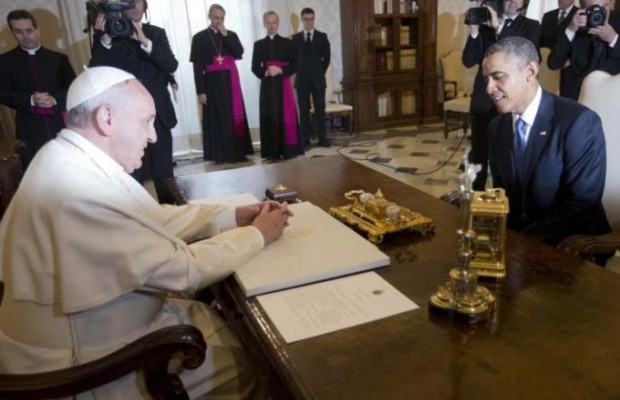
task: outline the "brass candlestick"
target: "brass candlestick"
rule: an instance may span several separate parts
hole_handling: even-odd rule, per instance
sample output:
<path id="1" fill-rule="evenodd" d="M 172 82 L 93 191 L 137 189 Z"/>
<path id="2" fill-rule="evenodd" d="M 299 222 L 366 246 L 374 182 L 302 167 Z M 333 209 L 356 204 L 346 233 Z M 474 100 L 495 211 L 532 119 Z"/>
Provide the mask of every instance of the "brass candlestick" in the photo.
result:
<path id="1" fill-rule="evenodd" d="M 493 310 L 495 302 L 495 296 L 485 287 L 477 285 L 477 272 L 470 268 L 470 264 L 476 253 L 475 247 L 476 235 L 472 230 L 466 230 L 458 229 L 457 234 L 460 245 L 458 255 L 459 263 L 458 267 L 452 269 L 449 274 L 449 280 L 434 293 L 430 300 L 431 310 L 447 314 L 471 323 L 482 322 L 488 318 L 489 312 Z"/>
<path id="2" fill-rule="evenodd" d="M 457 267 L 452 269 L 449 274 L 449 280 L 436 291 L 431 297 L 429 305 L 431 311 L 442 313 L 457 318 L 463 319 L 470 323 L 482 322 L 487 319 L 495 304 L 495 297 L 487 288 L 477 285 L 478 277 L 477 271 L 471 268 L 472 261 L 476 258 L 477 233 L 471 229 L 472 203 L 472 198 L 475 193 L 471 189 L 478 167 L 468 163 L 466 154 L 464 158 L 465 171 L 459 178 L 459 195 L 461 211 L 461 229 L 457 230 L 457 235 L 459 244 L 458 257 L 459 263 Z"/>

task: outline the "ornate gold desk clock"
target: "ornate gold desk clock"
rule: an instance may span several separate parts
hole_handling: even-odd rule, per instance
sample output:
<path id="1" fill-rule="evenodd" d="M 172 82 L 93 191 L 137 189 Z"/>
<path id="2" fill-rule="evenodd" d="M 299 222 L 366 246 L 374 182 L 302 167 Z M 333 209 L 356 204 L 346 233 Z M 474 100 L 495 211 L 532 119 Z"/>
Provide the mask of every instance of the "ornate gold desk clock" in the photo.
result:
<path id="1" fill-rule="evenodd" d="M 484 257 L 488 258 L 489 248 L 494 248 L 489 244 L 491 240 L 497 240 L 496 235 L 490 231 L 495 225 L 486 226 L 482 222 L 490 222 L 483 219 L 477 220 L 477 216 L 471 212 L 475 207 L 475 201 L 472 201 L 472 194 L 471 185 L 476 175 L 475 166 L 465 163 L 465 172 L 461 175 L 459 185 L 459 193 L 461 212 L 461 223 L 463 228 L 458 230 L 459 249 L 458 253 L 459 263 L 457 267 L 452 269 L 449 274 L 449 281 L 442 285 L 431 297 L 429 305 L 431 311 L 438 311 L 474 323 L 486 320 L 495 306 L 495 297 L 487 288 L 477 285 L 478 275 L 475 268 L 471 268 L 476 257 L 476 249 L 478 241 L 484 244 L 483 251 Z M 478 239 L 477 234 L 471 228 L 473 217 L 476 221 L 488 228 L 483 234 L 482 239 Z M 483 218 L 487 218 L 487 214 L 481 214 Z"/>
<path id="2" fill-rule="evenodd" d="M 328 213 L 345 223 L 355 227 L 366 233 L 370 242 L 378 244 L 382 241 L 385 234 L 408 230 L 415 230 L 425 233 L 433 230 L 432 219 L 423 216 L 406 208 L 390 202 L 384 196 L 379 188 L 374 195 L 362 190 L 355 190 L 345 193 L 345 198 L 351 203 L 344 206 L 330 208 Z"/>
<path id="3" fill-rule="evenodd" d="M 480 277 L 502 278 L 506 275 L 505 260 L 506 226 L 509 208 L 504 189 L 497 189 L 488 189 L 484 192 L 473 192 L 470 204 L 468 225 L 476 234 L 476 255 L 471 261 L 471 267 L 476 269 Z"/>

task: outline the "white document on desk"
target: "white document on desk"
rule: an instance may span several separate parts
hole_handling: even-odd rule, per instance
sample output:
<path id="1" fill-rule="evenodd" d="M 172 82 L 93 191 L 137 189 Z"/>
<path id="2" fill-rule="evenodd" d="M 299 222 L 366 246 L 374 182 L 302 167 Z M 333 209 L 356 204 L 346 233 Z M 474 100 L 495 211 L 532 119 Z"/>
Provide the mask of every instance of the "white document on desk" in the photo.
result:
<path id="1" fill-rule="evenodd" d="M 406 297 L 373 271 L 355 275 L 259 296 L 257 298 L 271 320 L 288 344 L 297 341 L 376 320 L 419 308 L 416 304 Z"/>
<path id="2" fill-rule="evenodd" d="M 294 215 L 289 221 L 290 225 L 279 240 L 269 245 L 235 272 L 235 276 L 244 292 L 248 297 L 332 278 L 389 265 L 389 257 L 374 245 L 318 207 L 308 202 L 288 205 Z"/>

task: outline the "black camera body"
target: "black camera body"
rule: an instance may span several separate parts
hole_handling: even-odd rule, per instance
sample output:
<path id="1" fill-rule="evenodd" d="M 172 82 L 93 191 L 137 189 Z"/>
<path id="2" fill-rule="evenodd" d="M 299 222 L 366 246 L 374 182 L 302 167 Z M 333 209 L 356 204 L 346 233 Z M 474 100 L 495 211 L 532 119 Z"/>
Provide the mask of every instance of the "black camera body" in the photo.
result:
<path id="1" fill-rule="evenodd" d="M 131 20 L 122 18 L 121 12 L 127 10 L 135 8 L 135 0 L 88 0 L 86 4 L 87 14 L 87 18 L 90 25 L 94 26 L 98 14 L 105 14 L 106 19 L 106 23 L 103 31 L 113 37 L 128 37 L 133 35 L 133 25 Z"/>
<path id="2" fill-rule="evenodd" d="M 498 15 L 502 14 L 503 10 L 503 0 L 485 0 L 481 2 L 480 7 L 474 7 L 469 9 L 467 16 L 465 20 L 465 24 L 470 25 L 479 25 L 489 21 L 491 17 L 489 10 L 485 6 L 487 5 L 494 9 Z"/>
<path id="3" fill-rule="evenodd" d="M 606 9 L 598 5 L 592 5 L 586 8 L 585 13 L 587 18 L 586 27 L 589 28 L 593 28 L 605 25 L 606 19 Z"/>

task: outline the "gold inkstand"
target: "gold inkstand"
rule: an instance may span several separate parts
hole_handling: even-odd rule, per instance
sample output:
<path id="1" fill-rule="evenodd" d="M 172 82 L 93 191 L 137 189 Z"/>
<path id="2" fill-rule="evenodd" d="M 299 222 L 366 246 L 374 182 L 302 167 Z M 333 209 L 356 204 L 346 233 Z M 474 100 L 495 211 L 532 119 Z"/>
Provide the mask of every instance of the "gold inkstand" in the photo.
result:
<path id="1" fill-rule="evenodd" d="M 381 243 L 385 234 L 409 230 L 420 231 L 424 233 L 433 231 L 434 227 L 431 219 L 413 211 L 389 201 L 384 197 L 380 188 L 373 194 L 360 190 L 353 190 L 345 193 L 344 198 L 349 201 L 348 205 L 330 208 L 328 213 L 345 223 L 358 229 L 367 234 L 369 241 L 375 244 Z"/>

